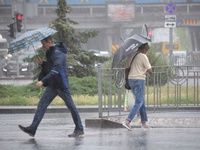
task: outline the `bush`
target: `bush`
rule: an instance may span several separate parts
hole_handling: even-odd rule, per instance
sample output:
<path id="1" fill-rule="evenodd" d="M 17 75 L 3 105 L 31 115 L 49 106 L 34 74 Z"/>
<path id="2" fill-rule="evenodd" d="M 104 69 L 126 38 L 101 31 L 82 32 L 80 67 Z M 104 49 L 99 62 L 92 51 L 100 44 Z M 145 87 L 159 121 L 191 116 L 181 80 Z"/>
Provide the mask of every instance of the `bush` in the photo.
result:
<path id="1" fill-rule="evenodd" d="M 69 77 L 70 90 L 71 90 L 72 95 L 96 95 L 98 92 L 98 78 L 96 77 L 89 76 L 87 77 L 79 78 L 73 77 Z"/>
<path id="2" fill-rule="evenodd" d="M 72 95 L 88 95 L 92 96 L 98 94 L 98 79 L 97 77 L 89 76 L 87 77 L 78 78 L 76 77 L 69 77 L 69 87 Z M 42 96 L 41 95 L 45 88 L 43 88 L 45 87 L 39 88 L 35 86 L 35 82 L 33 82 L 25 87 L 25 91 L 30 92 L 34 95 Z"/>
<path id="3" fill-rule="evenodd" d="M 1 96 L 0 97 L 3 98 L 9 97 L 12 93 L 14 95 L 18 93 L 18 90 L 17 89 L 13 89 L 13 85 L 1 85 L 0 83 L 0 94 Z"/>
<path id="4" fill-rule="evenodd" d="M 0 85 L 0 92 L 1 98 L 12 97 L 17 97 L 18 95 L 21 96 L 31 97 L 37 95 L 39 93 L 40 89 L 37 87 L 35 85 L 36 82 L 33 82 L 33 83 L 26 85 L 19 86 L 9 85 Z"/>
<path id="5" fill-rule="evenodd" d="M 11 104 L 18 105 L 16 104 L 26 105 L 31 98 L 32 100 L 34 96 L 37 100 L 41 95 L 43 92 L 45 88 L 43 87 L 39 88 L 35 85 L 36 83 L 36 81 L 35 81 L 30 84 L 21 86 L 7 85 L 0 85 L 0 90 L 1 100 L 0 104 L 3 105 L 7 105 Z M 72 95 L 78 95 L 76 96 L 84 95 L 88 95 L 93 96 L 98 94 L 98 81 L 97 77 L 88 76 L 88 77 L 79 78 L 75 77 L 69 77 L 69 82 Z"/>
<path id="6" fill-rule="evenodd" d="M 158 56 L 155 51 L 151 48 L 150 48 L 149 52 L 147 54 L 148 57 L 150 62 L 153 69 L 153 72 L 157 72 L 158 73 L 153 75 L 155 76 L 149 76 L 149 80 L 148 85 L 152 85 L 156 84 L 157 86 L 157 84 L 162 85 L 166 84 L 168 80 L 168 76 L 166 68 L 167 64 L 167 62 L 165 58 L 164 58 L 162 54 L 158 54 Z"/>

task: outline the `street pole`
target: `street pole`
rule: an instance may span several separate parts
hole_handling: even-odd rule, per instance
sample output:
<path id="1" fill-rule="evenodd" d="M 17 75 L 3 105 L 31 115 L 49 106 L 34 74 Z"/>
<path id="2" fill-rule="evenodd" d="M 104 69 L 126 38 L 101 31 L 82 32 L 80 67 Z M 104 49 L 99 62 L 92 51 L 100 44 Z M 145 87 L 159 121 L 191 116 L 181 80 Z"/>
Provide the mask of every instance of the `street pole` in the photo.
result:
<path id="1" fill-rule="evenodd" d="M 27 29 L 26 28 L 26 21 L 27 9 L 27 5 L 26 0 L 24 0 L 23 3 L 24 10 L 23 8 L 24 12 L 23 11 L 24 16 L 24 31 L 25 33 Z"/>
<path id="2" fill-rule="evenodd" d="M 169 37 L 170 51 L 170 60 L 172 66 L 174 64 L 173 53 L 173 29 L 171 26 L 169 29 Z"/>
<path id="3" fill-rule="evenodd" d="M 19 56 L 17 52 L 16 54 L 16 59 L 17 69 L 16 67 L 17 71 L 17 76 L 21 75 L 19 73 Z M 17 23 L 16 16 L 17 12 L 15 11 L 14 11 L 15 25 L 16 32 L 15 33 L 15 38 L 19 37 L 18 36 L 17 27 Z"/>
<path id="4" fill-rule="evenodd" d="M 18 36 L 17 31 L 17 23 L 16 16 L 17 12 L 16 5 L 16 0 L 12 1 L 14 2 L 14 12 L 15 26 L 15 38 L 19 37 Z M 17 68 L 16 66 L 17 73 L 17 76 L 19 76 L 19 57 L 17 52 L 16 55 L 16 64 Z"/>

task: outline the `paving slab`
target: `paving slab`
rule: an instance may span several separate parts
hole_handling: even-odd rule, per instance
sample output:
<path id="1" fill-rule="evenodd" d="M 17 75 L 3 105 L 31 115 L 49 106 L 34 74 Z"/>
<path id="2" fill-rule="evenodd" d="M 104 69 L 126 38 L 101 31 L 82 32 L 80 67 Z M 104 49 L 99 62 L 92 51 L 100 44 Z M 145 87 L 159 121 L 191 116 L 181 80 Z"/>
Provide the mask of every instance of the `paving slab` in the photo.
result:
<path id="1" fill-rule="evenodd" d="M 189 111 L 185 112 L 179 111 L 173 111 L 175 112 L 169 111 L 171 112 L 152 112 L 148 113 L 148 125 L 152 128 L 200 128 L 200 112 L 198 111 Z M 125 121 L 128 114 L 128 113 L 125 115 L 116 116 L 111 116 L 105 117 L 102 119 L 86 119 L 86 126 L 89 127 L 93 127 L 110 128 L 114 128 L 112 127 L 119 128 L 123 128 L 122 123 Z M 140 128 L 141 126 L 141 122 L 140 117 L 138 114 L 133 120 L 130 125 L 134 128 Z"/>

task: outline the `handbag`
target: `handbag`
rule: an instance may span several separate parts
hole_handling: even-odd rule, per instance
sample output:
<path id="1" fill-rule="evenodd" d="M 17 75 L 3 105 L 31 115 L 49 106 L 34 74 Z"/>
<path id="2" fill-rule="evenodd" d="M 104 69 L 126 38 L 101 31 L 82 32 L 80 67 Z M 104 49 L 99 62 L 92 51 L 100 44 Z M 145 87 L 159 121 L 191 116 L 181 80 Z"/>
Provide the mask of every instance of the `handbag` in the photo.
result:
<path id="1" fill-rule="evenodd" d="M 128 81 L 128 77 L 130 70 L 131 65 L 134 59 L 137 55 L 138 54 L 137 52 L 131 61 L 130 66 L 129 67 L 125 69 L 125 89 L 130 90 L 131 88 Z"/>
<path id="2" fill-rule="evenodd" d="M 131 88 L 127 79 L 125 82 L 125 89 L 130 90 Z"/>

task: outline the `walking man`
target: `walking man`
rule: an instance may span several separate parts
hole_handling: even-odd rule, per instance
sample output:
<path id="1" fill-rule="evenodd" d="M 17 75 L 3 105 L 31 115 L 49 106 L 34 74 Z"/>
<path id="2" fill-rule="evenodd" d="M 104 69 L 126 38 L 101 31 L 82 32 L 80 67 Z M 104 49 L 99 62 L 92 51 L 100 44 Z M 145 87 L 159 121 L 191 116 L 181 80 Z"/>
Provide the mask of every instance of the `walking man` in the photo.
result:
<path id="1" fill-rule="evenodd" d="M 31 136 L 34 137 L 34 136 L 39 125 L 44 115 L 46 110 L 49 105 L 57 95 L 61 97 L 70 111 L 75 125 L 75 128 L 73 133 L 68 135 L 70 137 L 78 137 L 83 135 L 84 131 L 80 116 L 78 111 L 73 101 L 69 88 L 68 78 L 67 67 L 66 58 L 67 48 L 64 43 L 58 43 L 54 45 L 53 37 L 49 36 L 41 41 L 43 47 L 46 51 L 46 58 L 47 60 L 43 62 L 41 58 L 37 60 L 38 64 L 42 65 L 42 71 L 39 76 L 39 80 L 36 84 L 37 87 L 45 86 L 46 88 L 38 104 L 36 112 L 31 125 L 27 127 L 24 127 L 20 125 L 19 126 L 20 129 Z"/>
<path id="2" fill-rule="evenodd" d="M 147 72 L 151 74 L 152 74 L 152 70 L 151 65 L 146 55 L 150 47 L 149 47 L 148 43 L 145 43 L 138 48 L 138 53 L 131 64 L 130 64 L 132 59 L 136 53 L 135 53 L 127 58 L 125 75 L 125 79 L 128 80 L 130 86 L 136 98 L 135 103 L 130 112 L 123 125 L 125 127 L 129 130 L 131 130 L 131 128 L 130 124 L 133 119 L 138 112 L 140 113 L 141 119 L 141 123 L 143 128 L 148 128 L 147 121 L 147 115 L 145 105 L 144 93 L 146 73 Z M 127 74 L 127 67 L 128 69 L 130 65 L 131 65 L 129 74 Z"/>

